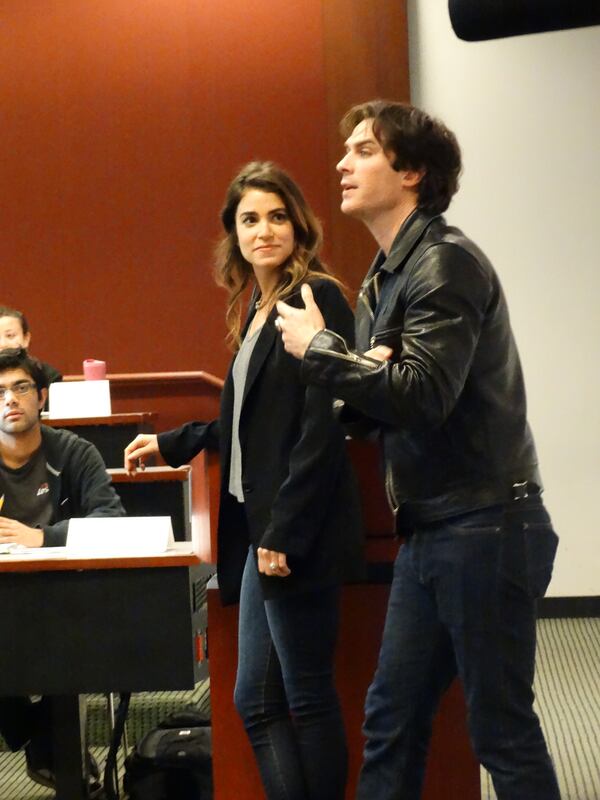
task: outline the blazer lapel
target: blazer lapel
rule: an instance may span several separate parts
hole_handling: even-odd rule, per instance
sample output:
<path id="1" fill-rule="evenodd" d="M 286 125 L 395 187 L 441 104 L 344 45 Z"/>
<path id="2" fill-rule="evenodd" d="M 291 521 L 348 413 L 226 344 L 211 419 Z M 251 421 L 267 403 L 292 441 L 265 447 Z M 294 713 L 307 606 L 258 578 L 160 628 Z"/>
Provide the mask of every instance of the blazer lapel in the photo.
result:
<path id="1" fill-rule="evenodd" d="M 249 364 L 246 378 L 242 403 L 242 408 L 250 391 L 260 372 L 269 353 L 273 347 L 279 334 L 274 325 L 274 321 L 277 315 L 276 309 L 273 309 L 263 326 L 258 335 L 258 339 L 253 349 Z"/>

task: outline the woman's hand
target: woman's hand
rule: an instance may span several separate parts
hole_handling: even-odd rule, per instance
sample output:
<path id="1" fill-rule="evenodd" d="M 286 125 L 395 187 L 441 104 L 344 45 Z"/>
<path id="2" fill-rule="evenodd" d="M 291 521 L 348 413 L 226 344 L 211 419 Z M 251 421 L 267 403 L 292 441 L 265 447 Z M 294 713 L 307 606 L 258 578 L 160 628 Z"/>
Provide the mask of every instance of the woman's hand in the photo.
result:
<path id="1" fill-rule="evenodd" d="M 288 566 L 286 554 L 258 547 L 257 551 L 258 559 L 258 566 L 259 572 L 268 576 L 286 577 L 292 572 Z"/>
<path id="2" fill-rule="evenodd" d="M 145 467 L 145 462 L 148 457 L 159 453 L 157 438 L 157 434 L 140 434 L 124 449 L 124 467 L 128 474 L 134 476 L 139 467 L 142 471 Z"/>

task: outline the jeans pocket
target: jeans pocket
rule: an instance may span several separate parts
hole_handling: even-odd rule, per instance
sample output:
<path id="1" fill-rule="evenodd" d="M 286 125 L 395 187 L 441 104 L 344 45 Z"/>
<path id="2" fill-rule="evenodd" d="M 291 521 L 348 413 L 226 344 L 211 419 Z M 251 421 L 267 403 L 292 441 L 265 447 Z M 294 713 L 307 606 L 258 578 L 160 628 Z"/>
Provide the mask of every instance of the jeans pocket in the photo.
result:
<path id="1" fill-rule="evenodd" d="M 499 534 L 501 532 L 504 521 L 504 511 L 502 506 L 492 506 L 483 509 L 467 512 L 444 521 L 443 526 L 454 535 Z"/>
<path id="2" fill-rule="evenodd" d="M 504 507 L 500 505 L 479 508 L 474 511 L 468 511 L 462 514 L 444 520 L 437 524 L 456 535 L 475 533 L 498 533 L 502 530 L 502 526 L 504 522 Z"/>
<path id="3" fill-rule="evenodd" d="M 504 533 L 502 552 L 502 570 L 504 578 L 510 583 L 516 585 L 530 597 L 539 598 L 544 595 L 551 580 L 554 561 L 558 544 L 558 537 L 549 522 L 522 522 L 517 525 L 509 527 Z"/>

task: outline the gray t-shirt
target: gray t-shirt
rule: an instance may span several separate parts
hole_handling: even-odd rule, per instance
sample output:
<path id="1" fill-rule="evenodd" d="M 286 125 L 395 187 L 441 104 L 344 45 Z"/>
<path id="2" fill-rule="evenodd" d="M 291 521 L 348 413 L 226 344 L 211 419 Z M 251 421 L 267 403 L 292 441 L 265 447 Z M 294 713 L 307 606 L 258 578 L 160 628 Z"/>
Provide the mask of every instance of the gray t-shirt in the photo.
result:
<path id="1" fill-rule="evenodd" d="M 0 496 L 4 494 L 4 502 L 0 515 L 16 520 L 27 526 L 41 528 L 51 522 L 53 510 L 51 502 L 46 459 L 43 451 L 40 447 L 28 462 L 21 467 L 14 469 L 7 467 L 0 459 Z"/>
<path id="2" fill-rule="evenodd" d="M 234 362 L 232 372 L 234 391 L 232 426 L 232 438 L 229 483 L 229 492 L 240 502 L 244 503 L 244 497 L 242 483 L 242 455 L 239 437 L 239 426 L 242 403 L 249 364 L 261 327 L 254 331 L 251 336 L 246 336 L 242 342 Z"/>

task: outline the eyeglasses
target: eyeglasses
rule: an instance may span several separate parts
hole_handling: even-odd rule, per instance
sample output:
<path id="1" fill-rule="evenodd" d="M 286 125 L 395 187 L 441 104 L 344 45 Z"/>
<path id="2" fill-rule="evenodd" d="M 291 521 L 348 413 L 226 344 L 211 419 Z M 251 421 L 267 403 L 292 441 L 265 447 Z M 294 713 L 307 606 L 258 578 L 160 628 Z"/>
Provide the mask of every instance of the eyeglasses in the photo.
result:
<path id="1" fill-rule="evenodd" d="M 36 383 L 23 381 L 19 383 L 15 384 L 11 387 L 0 387 L 0 401 L 3 401 L 5 398 L 8 391 L 12 392 L 15 396 L 19 396 L 26 395 L 36 387 Z"/>

